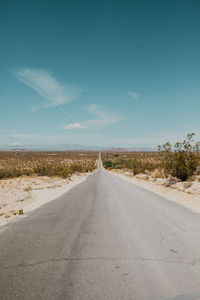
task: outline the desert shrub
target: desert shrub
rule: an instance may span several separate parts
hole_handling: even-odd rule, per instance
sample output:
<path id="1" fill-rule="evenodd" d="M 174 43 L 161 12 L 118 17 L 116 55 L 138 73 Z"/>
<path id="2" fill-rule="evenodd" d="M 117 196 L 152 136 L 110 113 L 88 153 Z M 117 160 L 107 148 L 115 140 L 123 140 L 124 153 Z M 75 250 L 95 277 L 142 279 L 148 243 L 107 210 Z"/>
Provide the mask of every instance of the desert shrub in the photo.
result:
<path id="1" fill-rule="evenodd" d="M 36 175 L 41 176 L 54 176 L 55 174 L 55 167 L 54 167 L 51 165 L 38 165 L 35 169 L 34 167 L 34 171 Z"/>
<path id="2" fill-rule="evenodd" d="M 69 177 L 69 175 L 74 173 L 75 172 L 71 167 L 70 169 L 64 166 L 60 165 L 55 166 L 53 165 L 48 165 L 46 166 L 37 166 L 34 171 L 35 171 L 35 174 L 39 176 L 46 176 L 53 177 L 57 176 L 60 177 L 65 178 Z"/>
<path id="3" fill-rule="evenodd" d="M 20 170 L 13 168 L 9 168 L 7 169 L 0 169 L 0 179 L 6 178 L 10 178 L 17 177 L 21 176 L 22 174 L 20 171 Z"/>
<path id="4" fill-rule="evenodd" d="M 34 174 L 34 171 L 32 170 L 27 169 L 23 169 L 21 172 L 22 175 L 30 176 Z"/>
<path id="5" fill-rule="evenodd" d="M 24 214 L 23 209 L 19 209 L 18 212 L 19 215 L 23 215 Z"/>
<path id="6" fill-rule="evenodd" d="M 188 153 L 183 150 L 174 152 L 171 171 L 171 175 L 180 179 L 183 181 L 187 180 L 189 177 L 193 175 L 197 167 L 197 162 L 195 154 L 191 153 L 188 154 Z"/>
<path id="7" fill-rule="evenodd" d="M 23 209 L 19 209 L 18 211 L 14 211 L 13 215 L 23 215 L 24 213 Z"/>
<path id="8" fill-rule="evenodd" d="M 151 176 L 154 178 L 163 178 L 164 177 L 164 173 L 162 168 L 157 168 L 152 172 Z"/>
<path id="9" fill-rule="evenodd" d="M 126 160 L 122 159 L 115 159 L 113 162 L 113 168 L 118 169 L 125 168 Z"/>
<path id="10" fill-rule="evenodd" d="M 32 190 L 32 187 L 30 186 L 28 186 L 23 189 L 25 192 L 28 192 Z"/>
<path id="11" fill-rule="evenodd" d="M 113 168 L 113 164 L 112 161 L 104 161 L 103 164 L 104 167 L 107 168 Z"/>
<path id="12" fill-rule="evenodd" d="M 84 167 L 80 164 L 75 163 L 70 166 L 70 171 L 71 169 L 72 173 L 79 172 L 81 173 L 82 172 Z"/>
<path id="13" fill-rule="evenodd" d="M 155 164 L 154 164 L 150 162 L 139 160 L 136 159 L 132 161 L 132 170 L 134 175 L 141 173 L 145 173 L 147 170 L 150 171 L 154 170 L 156 168 Z"/>
<path id="14" fill-rule="evenodd" d="M 184 142 L 179 142 L 174 145 L 174 149 L 172 152 L 172 147 L 170 143 L 169 142 L 163 145 L 158 147 L 163 159 L 162 161 L 162 165 L 166 175 L 170 175 L 179 179 L 182 181 L 184 181 L 194 174 L 197 169 L 198 163 L 198 149 L 197 144 L 193 145 L 193 139 L 194 133 L 190 134 L 188 134 L 186 140 L 182 141 Z"/>
<path id="15" fill-rule="evenodd" d="M 63 178 L 64 178 L 64 179 L 69 177 L 70 175 L 70 171 L 68 169 L 64 168 L 61 170 L 60 169 L 59 176 Z"/>

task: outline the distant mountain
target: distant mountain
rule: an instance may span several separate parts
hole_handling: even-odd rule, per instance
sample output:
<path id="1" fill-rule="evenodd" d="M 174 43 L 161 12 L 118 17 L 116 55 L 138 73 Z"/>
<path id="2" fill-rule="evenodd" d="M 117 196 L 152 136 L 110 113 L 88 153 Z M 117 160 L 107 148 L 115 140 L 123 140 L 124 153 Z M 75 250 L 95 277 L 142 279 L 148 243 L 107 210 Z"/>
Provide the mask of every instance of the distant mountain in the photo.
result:
<path id="1" fill-rule="evenodd" d="M 129 151 L 140 152 L 155 152 L 158 150 L 155 148 L 145 147 L 141 148 L 143 147 L 138 148 L 140 147 L 136 148 L 138 147 L 129 149 Z"/>
<path id="2" fill-rule="evenodd" d="M 70 151 L 77 150 L 101 150 L 100 147 L 91 146 L 87 146 L 76 144 L 66 144 L 48 145 L 32 145 L 28 144 L 30 145 L 0 145 L 0 150 L 4 150 L 23 151 L 28 151 L 26 150 L 32 151 L 30 150 L 37 151 L 67 151 L 72 150 Z"/>
<path id="3" fill-rule="evenodd" d="M 130 149 L 124 148 L 106 148 L 101 151 L 115 152 L 126 152 L 130 151 Z"/>
<path id="4" fill-rule="evenodd" d="M 131 151 L 140 152 L 147 152 L 156 151 L 155 149 L 151 148 L 133 148 L 105 147 L 92 146 L 88 146 L 77 144 L 67 144 L 47 145 L 34 145 L 28 144 L 30 145 L 0 145 L 0 151 L 4 150 L 15 151 L 99 151 L 120 152 L 127 152 Z"/>

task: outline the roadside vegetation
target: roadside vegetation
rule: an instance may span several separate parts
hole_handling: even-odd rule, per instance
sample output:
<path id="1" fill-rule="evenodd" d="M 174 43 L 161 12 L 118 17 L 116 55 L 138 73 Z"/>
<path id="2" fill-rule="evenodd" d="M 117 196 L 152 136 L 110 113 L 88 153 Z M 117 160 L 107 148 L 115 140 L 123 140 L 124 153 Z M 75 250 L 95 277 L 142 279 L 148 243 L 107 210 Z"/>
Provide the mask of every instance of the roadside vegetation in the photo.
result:
<path id="1" fill-rule="evenodd" d="M 109 152 L 103 152 L 102 154 L 103 166 L 107 169 L 114 169 L 118 170 L 123 169 L 131 172 L 135 175 L 142 173 L 148 173 L 160 167 L 160 162 L 157 153 L 153 152 L 121 152 L 117 153 Z"/>
<path id="2" fill-rule="evenodd" d="M 130 172 L 134 175 L 141 174 L 151 175 L 155 178 L 165 178 L 169 177 L 174 178 L 181 181 L 185 181 L 189 179 L 194 175 L 200 175 L 200 142 L 194 143 L 194 138 L 195 134 L 193 133 L 187 135 L 186 139 L 184 141 L 175 143 L 173 147 L 169 141 L 163 145 L 158 145 L 158 152 L 123 152 L 119 153 L 107 152 L 103 152 L 102 155 L 103 164 L 106 169 L 113 170 L 122 170 Z"/>
<path id="3" fill-rule="evenodd" d="M 163 169 L 166 176 L 170 175 L 184 181 L 191 177 L 191 176 L 195 174 L 199 175 L 200 155 L 199 156 L 200 150 L 200 142 L 194 143 L 193 137 L 196 134 L 192 133 L 187 135 L 186 139 L 182 142 L 175 143 L 173 148 L 169 141 L 162 146 L 158 146 L 159 155 L 161 156 L 161 166 Z"/>
<path id="4" fill-rule="evenodd" d="M 83 173 L 93 171 L 97 166 L 98 152 L 75 152 L 77 151 L 69 152 L 40 152 L 18 151 L 0 151 L 0 179 L 13 178 L 25 175 L 28 176 L 44 176 L 68 178 L 75 173 Z"/>

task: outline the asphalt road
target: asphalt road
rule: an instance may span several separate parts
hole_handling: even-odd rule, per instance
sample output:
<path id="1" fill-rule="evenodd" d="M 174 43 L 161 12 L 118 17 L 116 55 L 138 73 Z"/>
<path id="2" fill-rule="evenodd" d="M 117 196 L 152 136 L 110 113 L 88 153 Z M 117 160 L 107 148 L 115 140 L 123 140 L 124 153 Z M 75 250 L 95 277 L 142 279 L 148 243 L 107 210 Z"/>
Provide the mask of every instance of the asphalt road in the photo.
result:
<path id="1" fill-rule="evenodd" d="M 77 186 L 61 197 L 38 209 L 22 220 L 11 225 L 0 234 L 0 299 L 38 300 L 43 299 L 81 299 L 92 300 L 105 299 L 113 300 L 122 299 L 145 300 L 195 300 L 200 299 L 200 215 L 173 202 L 124 181 L 101 169 L 89 176 L 87 180 Z"/>

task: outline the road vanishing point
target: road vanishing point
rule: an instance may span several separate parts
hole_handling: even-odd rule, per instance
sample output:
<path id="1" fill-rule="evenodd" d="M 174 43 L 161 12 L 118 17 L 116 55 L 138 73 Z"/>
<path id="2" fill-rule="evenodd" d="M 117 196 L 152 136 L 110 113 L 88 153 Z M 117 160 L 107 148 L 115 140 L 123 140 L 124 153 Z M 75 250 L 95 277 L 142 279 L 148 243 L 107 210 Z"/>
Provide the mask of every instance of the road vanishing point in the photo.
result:
<path id="1" fill-rule="evenodd" d="M 98 170 L 87 177 L 86 181 L 79 184 L 64 195 L 34 211 L 19 221 L 11 223 L 0 234 L 0 300 L 14 300 L 18 299 L 37 300 L 69 299 L 78 300 L 116 300 L 120 299 L 135 300 L 200 300 L 200 215 L 178 204 L 146 190 L 124 181 L 103 169 L 100 158 Z"/>

